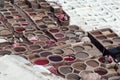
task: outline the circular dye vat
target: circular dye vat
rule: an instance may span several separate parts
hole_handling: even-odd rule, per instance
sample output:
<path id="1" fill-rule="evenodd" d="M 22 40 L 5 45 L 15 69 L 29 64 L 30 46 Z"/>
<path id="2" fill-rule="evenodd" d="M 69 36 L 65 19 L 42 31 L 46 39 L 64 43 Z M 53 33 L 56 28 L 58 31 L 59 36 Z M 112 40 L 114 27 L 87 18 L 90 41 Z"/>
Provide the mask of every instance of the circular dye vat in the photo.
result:
<path id="1" fill-rule="evenodd" d="M 84 49 L 84 47 L 77 45 L 72 47 L 74 48 L 73 49 L 77 52 L 83 51 Z"/>
<path id="2" fill-rule="evenodd" d="M 64 36 L 64 34 L 60 33 L 56 34 L 55 33 L 55 37 L 59 38 L 63 38 Z"/>
<path id="3" fill-rule="evenodd" d="M 83 63 L 77 62 L 76 62 L 72 64 L 72 68 L 77 71 L 81 71 L 86 69 L 87 65 Z"/>
<path id="4" fill-rule="evenodd" d="M 26 12 L 30 12 L 28 13 L 35 11 L 32 9 L 25 9 Z"/>
<path id="5" fill-rule="evenodd" d="M 0 35 L 3 36 L 7 36 L 12 34 L 12 32 L 7 29 L 2 29 L 4 30 L 0 30 Z"/>
<path id="6" fill-rule="evenodd" d="M 48 59 L 53 62 L 59 62 L 63 61 L 63 58 L 61 56 L 57 55 L 50 55 L 52 56 L 48 56 Z"/>
<path id="7" fill-rule="evenodd" d="M 36 59 L 33 63 L 37 65 L 45 65 L 49 64 L 49 61 L 46 59 Z"/>
<path id="8" fill-rule="evenodd" d="M 76 57 L 72 56 L 66 56 L 65 55 L 64 60 L 68 62 L 75 61 Z"/>
<path id="9" fill-rule="evenodd" d="M 69 80 L 80 80 L 82 78 L 75 73 L 69 73 L 66 75 L 66 79 Z"/>
<path id="10" fill-rule="evenodd" d="M 25 47 L 24 47 L 18 46 L 20 47 L 15 47 L 14 50 L 16 52 L 26 52 L 27 51 Z"/>
<path id="11" fill-rule="evenodd" d="M 13 16 L 4 16 L 8 19 L 13 19 Z"/>
<path id="12" fill-rule="evenodd" d="M 80 76 L 82 76 L 86 75 L 90 73 L 94 73 L 92 72 L 94 71 L 84 70 L 80 72 Z"/>
<path id="13" fill-rule="evenodd" d="M 84 52 L 78 52 L 74 55 L 78 58 L 88 58 L 89 57 L 88 53 Z"/>
<path id="14" fill-rule="evenodd" d="M 45 25 L 39 25 L 38 29 L 39 28 L 40 29 L 44 29 L 49 28 Z"/>
<path id="15" fill-rule="evenodd" d="M 45 34 L 41 31 L 35 31 L 34 33 L 37 35 Z"/>
<path id="16" fill-rule="evenodd" d="M 2 13 L 7 16 L 12 14 L 9 12 L 4 12 L 6 13 Z"/>
<path id="17" fill-rule="evenodd" d="M 7 10 L 11 11 L 17 11 L 15 9 L 11 8 Z"/>
<path id="18" fill-rule="evenodd" d="M 19 33 L 21 33 L 26 30 L 25 29 L 24 27 L 14 27 L 15 31 Z"/>
<path id="19" fill-rule="evenodd" d="M 94 47 L 90 44 L 83 44 L 83 47 L 88 50 L 93 48 Z"/>
<path id="20" fill-rule="evenodd" d="M 45 41 L 45 42 L 50 40 L 47 36 L 43 35 L 37 35 L 37 37 L 38 37 L 40 41 Z"/>
<path id="21" fill-rule="evenodd" d="M 49 31 L 52 33 L 58 33 L 60 31 L 57 29 L 50 29 Z"/>
<path id="22" fill-rule="evenodd" d="M 72 67 L 68 66 L 61 66 L 59 67 L 58 68 L 58 72 L 64 76 L 69 73 L 72 73 L 73 69 Z"/>
<path id="23" fill-rule="evenodd" d="M 75 51 L 71 48 L 65 48 L 64 51 L 65 54 L 73 54 L 74 52 Z"/>
<path id="24" fill-rule="evenodd" d="M 54 53 L 50 52 L 44 51 L 46 52 L 41 52 L 40 55 L 42 57 L 46 57 L 53 54 Z"/>
<path id="25" fill-rule="evenodd" d="M 53 51 L 55 54 L 61 54 L 59 55 L 64 54 L 64 51 L 60 49 L 57 49 Z"/>
<path id="26" fill-rule="evenodd" d="M 89 60 L 85 62 L 87 63 L 86 64 L 92 67 L 98 67 L 99 65 L 99 63 L 97 61 L 93 60 Z"/>
<path id="27" fill-rule="evenodd" d="M 56 24 L 51 22 L 52 23 L 47 23 L 48 28 L 54 28 L 58 27 Z"/>
<path id="28" fill-rule="evenodd" d="M 36 44 L 32 45 L 29 46 L 30 50 L 36 50 L 41 48 L 41 46 L 39 45 L 34 45 Z"/>
<path id="29" fill-rule="evenodd" d="M 76 37 L 75 33 L 69 32 L 65 34 L 67 35 L 66 36 L 71 38 L 72 37 Z"/>
<path id="30" fill-rule="evenodd" d="M 105 75 L 109 72 L 104 68 L 100 67 L 101 68 L 96 68 L 94 71 L 94 72 L 99 74 L 100 75 Z"/>
<path id="31" fill-rule="evenodd" d="M 75 25 L 71 25 L 69 26 L 70 30 L 79 30 L 79 26 Z"/>

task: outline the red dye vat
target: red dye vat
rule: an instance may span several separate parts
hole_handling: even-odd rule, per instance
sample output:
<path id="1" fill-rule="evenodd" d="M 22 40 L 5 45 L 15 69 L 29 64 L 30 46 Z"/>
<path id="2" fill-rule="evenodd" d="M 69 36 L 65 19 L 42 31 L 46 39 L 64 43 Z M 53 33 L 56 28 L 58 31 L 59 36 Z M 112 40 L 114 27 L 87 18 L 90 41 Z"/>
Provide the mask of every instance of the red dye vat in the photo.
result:
<path id="1" fill-rule="evenodd" d="M 49 63 L 49 61 L 44 59 L 38 59 L 34 61 L 34 64 L 41 65 L 45 65 Z"/>
<path id="2" fill-rule="evenodd" d="M 67 61 L 72 61 L 76 59 L 73 57 L 65 57 L 64 60 Z"/>
<path id="3" fill-rule="evenodd" d="M 26 29 L 22 28 L 20 29 L 15 30 L 18 32 L 22 32 Z"/>

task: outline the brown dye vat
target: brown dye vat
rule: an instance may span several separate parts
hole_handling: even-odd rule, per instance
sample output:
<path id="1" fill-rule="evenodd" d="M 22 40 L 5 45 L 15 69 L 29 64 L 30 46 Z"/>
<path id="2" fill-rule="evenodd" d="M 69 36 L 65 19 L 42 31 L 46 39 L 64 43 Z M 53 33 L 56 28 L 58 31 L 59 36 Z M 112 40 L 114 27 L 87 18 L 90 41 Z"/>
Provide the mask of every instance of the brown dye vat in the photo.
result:
<path id="1" fill-rule="evenodd" d="M 22 46 L 19 46 L 14 48 L 15 54 L 20 53 L 26 53 L 27 49 L 26 48 Z"/>
<path id="2" fill-rule="evenodd" d="M 58 55 L 64 54 L 64 51 L 61 49 L 56 49 L 52 51 L 56 54 L 60 54 Z"/>
<path id="3" fill-rule="evenodd" d="M 39 45 L 32 44 L 34 45 L 30 45 L 29 48 L 31 50 L 36 50 L 41 48 L 41 46 Z"/>
<path id="4" fill-rule="evenodd" d="M 72 31 L 76 30 L 79 30 L 79 27 L 76 25 L 71 25 L 69 26 L 70 30 L 74 30 Z"/>
<path id="5" fill-rule="evenodd" d="M 104 35 L 108 35 L 112 33 L 112 30 L 108 29 L 104 29 L 106 30 L 101 30 L 102 34 Z"/>
<path id="6" fill-rule="evenodd" d="M 80 72 L 80 76 L 88 75 L 90 73 L 95 73 L 92 71 L 88 70 L 84 70 Z"/>
<path id="7" fill-rule="evenodd" d="M 109 40 L 103 40 L 102 43 L 103 41 L 104 45 L 109 45 L 113 44 L 113 41 Z"/>
<path id="8" fill-rule="evenodd" d="M 40 41 L 49 41 L 50 40 L 47 36 L 43 35 L 37 35 Z"/>
<path id="9" fill-rule="evenodd" d="M 97 39 L 102 40 L 107 39 L 105 36 L 96 36 Z"/>
<path id="10" fill-rule="evenodd" d="M 4 30 L 0 30 L 0 35 L 3 36 L 8 36 L 12 34 L 12 32 L 7 29 L 2 29 Z"/>
<path id="11" fill-rule="evenodd" d="M 1 9 L 0 11 L 3 12 L 7 12 L 9 10 L 5 9 Z"/>
<path id="12" fill-rule="evenodd" d="M 11 13 L 10 12 L 6 12 L 2 14 L 6 16 L 11 15 Z"/>
<path id="13" fill-rule="evenodd" d="M 98 67 L 99 65 L 99 63 L 97 61 L 93 60 L 89 60 L 85 62 L 87 63 L 86 64 L 92 67 Z"/>
<path id="14" fill-rule="evenodd" d="M 99 74 L 100 75 L 105 75 L 109 72 L 104 68 L 101 67 L 99 68 L 94 69 L 94 72 Z"/>
<path id="15" fill-rule="evenodd" d="M 79 72 L 86 69 L 87 65 L 83 63 L 77 62 L 76 62 L 72 64 L 72 68 L 74 69 L 74 72 Z"/>
<path id="16" fill-rule="evenodd" d="M 50 6 L 47 2 L 41 2 L 40 5 L 41 8 L 49 10 Z"/>
<path id="17" fill-rule="evenodd" d="M 88 50 L 93 48 L 94 47 L 90 44 L 83 44 L 83 47 Z"/>
<path id="18" fill-rule="evenodd" d="M 68 73 L 65 78 L 68 80 L 80 80 L 81 78 L 81 77 L 74 73 Z"/>
<path id="19" fill-rule="evenodd" d="M 74 50 L 70 48 L 65 48 L 64 51 L 65 55 L 72 54 L 74 53 Z"/>
<path id="20" fill-rule="evenodd" d="M 116 42 L 120 42 L 120 37 L 116 37 L 118 38 L 113 38 L 113 41 Z"/>
<path id="21" fill-rule="evenodd" d="M 44 25 L 44 22 L 41 20 L 35 20 L 35 23 L 38 25 Z"/>
<path id="22" fill-rule="evenodd" d="M 14 11 L 10 13 L 12 13 L 12 15 L 16 15 L 20 14 L 16 11 Z"/>
<path id="23" fill-rule="evenodd" d="M 113 33 L 114 34 L 110 34 L 106 36 L 109 38 L 113 38 L 118 37 L 117 35 Z"/>
<path id="24" fill-rule="evenodd" d="M 84 49 L 84 47 L 77 45 L 72 47 L 74 48 L 73 49 L 77 52 L 83 51 Z"/>
<path id="25" fill-rule="evenodd" d="M 16 9 L 10 8 L 11 9 L 7 9 L 12 12 L 17 10 L 14 10 Z"/>
<path id="26" fill-rule="evenodd" d="M 19 21 L 22 22 L 26 22 L 26 19 L 22 18 L 20 18 Z"/>
<path id="27" fill-rule="evenodd" d="M 13 19 L 13 16 L 5 16 L 5 18 L 9 19 Z"/>
<path id="28" fill-rule="evenodd" d="M 54 28 L 58 27 L 57 24 L 50 22 L 48 23 L 47 24 L 48 28 Z"/>
<path id="29" fill-rule="evenodd" d="M 42 57 L 46 57 L 53 54 L 52 52 L 44 51 L 42 52 L 40 52 L 40 56 Z"/>
<path id="30" fill-rule="evenodd" d="M 14 7 L 10 5 L 6 5 L 5 8 L 9 9 Z"/>
<path id="31" fill-rule="evenodd" d="M 101 32 L 99 31 L 94 31 L 90 33 L 96 36 L 97 35 L 101 35 Z"/>
<path id="32" fill-rule="evenodd" d="M 42 19 L 44 23 L 45 22 L 47 24 L 52 22 L 53 20 L 49 18 L 44 18 Z"/>
<path id="33" fill-rule="evenodd" d="M 56 46 L 61 46 L 67 44 L 63 41 L 64 42 L 61 41 L 56 43 L 58 45 Z"/>
<path id="34" fill-rule="evenodd" d="M 29 55 L 28 56 L 28 57 L 30 61 L 41 57 L 37 54 L 31 54 Z"/>
<path id="35" fill-rule="evenodd" d="M 45 11 L 40 11 L 42 12 L 38 12 L 37 15 L 37 16 L 42 18 L 42 17 L 46 16 L 46 15 Z"/>
<path id="36" fill-rule="evenodd" d="M 88 58 L 89 56 L 89 54 L 85 52 L 77 52 L 75 55 L 76 57 L 81 59 L 84 58 Z"/>
<path id="37" fill-rule="evenodd" d="M 0 50 L 0 55 L 8 55 L 12 54 L 12 52 L 8 50 L 2 50 L 1 52 Z"/>
<path id="38" fill-rule="evenodd" d="M 44 46 L 46 46 L 46 43 L 42 41 L 39 41 L 34 44 L 37 44 L 43 47 Z"/>
<path id="39" fill-rule="evenodd" d="M 71 66 L 61 66 L 59 67 L 58 68 L 58 72 L 62 75 L 64 76 L 69 73 L 72 73 L 73 69 Z"/>

